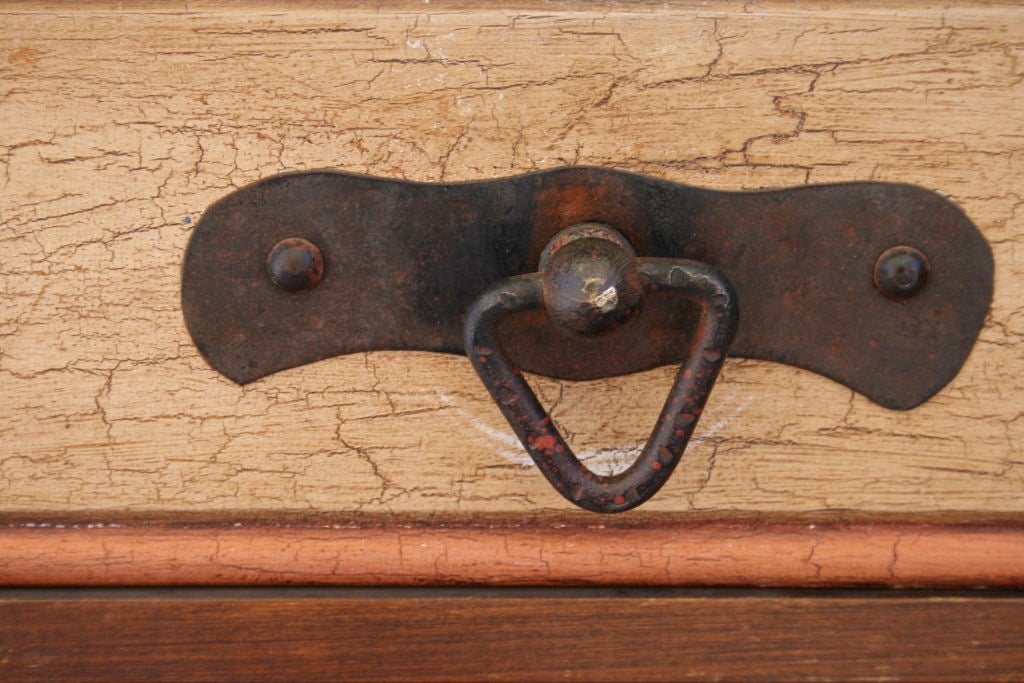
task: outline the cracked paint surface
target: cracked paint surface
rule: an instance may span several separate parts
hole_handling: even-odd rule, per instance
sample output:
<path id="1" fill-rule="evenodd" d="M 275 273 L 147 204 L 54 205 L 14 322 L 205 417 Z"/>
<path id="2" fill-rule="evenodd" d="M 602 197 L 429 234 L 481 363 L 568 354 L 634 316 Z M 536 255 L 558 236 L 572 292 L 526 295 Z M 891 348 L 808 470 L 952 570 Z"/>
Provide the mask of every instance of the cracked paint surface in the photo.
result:
<path id="1" fill-rule="evenodd" d="M 1007 526 L 879 523 L 823 524 L 691 520 L 674 524 L 477 524 L 461 522 L 440 525 L 393 522 L 382 525 L 203 525 L 193 528 L 155 524 L 145 528 L 115 525 L 26 525 L 19 528 L 0 527 L 0 539 L 9 550 L 0 559 L 0 580 L 15 585 L 122 585 L 325 584 L 346 585 L 501 584 L 650 585 L 1015 587 L 1022 581 L 1024 549 L 1021 526 Z"/>
<path id="2" fill-rule="evenodd" d="M 963 207 L 991 242 L 996 260 L 996 299 L 975 351 L 951 386 L 912 413 L 890 412 L 825 379 L 797 369 L 749 360 L 729 360 L 707 407 L 706 420 L 670 483 L 644 510 L 1024 511 L 1024 312 L 1023 197 L 1024 21 L 1018 8 L 984 5 L 833 8 L 797 16 L 780 5 L 724 3 L 708 9 L 638 4 L 614 12 L 414 7 L 380 10 L 164 9 L 160 12 L 108 13 L 96 9 L 58 14 L 0 8 L 6 30 L 0 40 L 0 417 L 0 511 L 169 511 L 268 510 L 422 514 L 560 511 L 567 506 L 535 471 L 507 457 L 511 433 L 464 358 L 383 352 L 333 359 L 238 388 L 206 366 L 190 342 L 179 312 L 179 267 L 188 235 L 205 207 L 236 187 L 281 171 L 327 167 L 425 181 L 482 179 L 575 163 L 611 166 L 719 189 L 745 189 L 866 179 L 913 182 L 941 191 Z M 675 370 L 666 369 L 581 384 L 533 378 L 539 395 L 574 448 L 608 465 L 646 440 Z"/>

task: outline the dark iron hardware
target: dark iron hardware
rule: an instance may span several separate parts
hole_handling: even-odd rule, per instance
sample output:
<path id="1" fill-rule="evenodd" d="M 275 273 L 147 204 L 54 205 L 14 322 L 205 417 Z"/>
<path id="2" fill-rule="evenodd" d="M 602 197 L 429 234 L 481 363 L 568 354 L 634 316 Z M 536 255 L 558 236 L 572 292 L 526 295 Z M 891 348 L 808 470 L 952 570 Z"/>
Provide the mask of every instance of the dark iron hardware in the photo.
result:
<path id="1" fill-rule="evenodd" d="M 734 337 L 738 315 L 735 293 L 721 274 L 706 265 L 682 259 L 633 259 L 621 237 L 610 229 L 592 225 L 572 227 L 552 240 L 550 253 L 541 263 L 541 273 L 511 277 L 499 282 L 478 297 L 465 316 L 465 348 L 477 372 L 538 467 L 563 497 L 584 508 L 599 512 L 620 512 L 636 506 L 653 496 L 668 479 L 683 454 Z M 639 310 L 645 289 L 679 295 L 698 304 L 702 312 L 694 338 L 677 340 L 688 351 L 651 436 L 639 457 L 626 471 L 610 476 L 598 476 L 586 468 L 574 455 L 521 374 L 509 360 L 497 333 L 499 323 L 512 313 L 545 307 L 553 322 L 572 333 L 590 336 L 611 332 Z"/>
<path id="2" fill-rule="evenodd" d="M 726 353 L 781 362 L 821 373 L 892 409 L 908 409 L 928 399 L 955 376 L 974 344 L 992 299 L 992 253 L 978 229 L 954 205 L 935 193 L 908 184 L 854 183 L 746 193 L 717 192 L 608 169 L 571 167 L 497 180 L 454 184 L 422 184 L 327 171 L 279 175 L 238 190 L 209 208 L 193 233 L 183 265 L 182 303 L 185 319 L 197 347 L 215 369 L 243 384 L 277 371 L 345 353 L 382 349 L 414 349 L 468 354 L 515 431 L 549 480 L 566 498 L 590 510 L 613 512 L 628 509 L 651 497 L 669 476 L 685 447 Z M 607 478 L 592 474 L 575 459 L 517 370 L 570 379 L 614 376 L 670 363 L 683 365 L 645 451 L 626 472 Z"/>

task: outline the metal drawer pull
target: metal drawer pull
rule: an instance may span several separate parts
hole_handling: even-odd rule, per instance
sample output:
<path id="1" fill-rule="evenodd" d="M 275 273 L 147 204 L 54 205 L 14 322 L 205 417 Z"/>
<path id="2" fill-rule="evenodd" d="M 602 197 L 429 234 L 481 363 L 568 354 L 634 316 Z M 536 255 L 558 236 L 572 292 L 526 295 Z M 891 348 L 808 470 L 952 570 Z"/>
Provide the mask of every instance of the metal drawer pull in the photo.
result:
<path id="1" fill-rule="evenodd" d="M 541 263 L 541 272 L 503 279 L 478 297 L 465 316 L 465 347 L 474 367 L 529 454 L 550 483 L 569 501 L 594 512 L 621 512 L 640 505 L 656 493 L 668 479 L 683 454 L 733 340 L 738 320 L 735 292 L 721 274 L 704 264 L 680 259 L 635 259 L 620 235 L 603 226 L 585 225 L 571 228 L 555 237 Z M 645 289 L 678 294 L 700 305 L 702 319 L 692 340 L 679 340 L 689 349 L 646 446 L 633 464 L 623 472 L 609 476 L 595 475 L 575 457 L 522 375 L 510 361 L 496 332 L 500 322 L 512 313 L 545 307 L 549 316 L 567 332 L 591 337 L 613 331 L 640 310 Z"/>
<path id="2" fill-rule="evenodd" d="M 963 212 L 937 193 L 909 185 L 872 182 L 800 187 L 758 192 L 719 192 L 609 169 L 568 167 L 490 181 L 446 184 L 417 183 L 327 171 L 283 174 L 238 189 L 208 208 L 191 236 L 182 270 L 182 311 L 198 350 L 215 369 L 242 385 L 281 370 L 348 353 L 389 349 L 466 353 L 531 456 L 558 491 L 577 505 L 603 513 L 628 510 L 654 495 L 681 457 L 726 355 L 788 363 L 826 376 L 891 409 L 909 409 L 927 400 L 953 379 L 966 359 L 985 320 L 993 291 L 993 258 L 987 242 Z M 518 371 L 576 380 L 616 376 L 677 362 L 683 364 L 650 439 L 636 463 L 621 474 L 603 478 L 587 470 L 574 456 Z"/>

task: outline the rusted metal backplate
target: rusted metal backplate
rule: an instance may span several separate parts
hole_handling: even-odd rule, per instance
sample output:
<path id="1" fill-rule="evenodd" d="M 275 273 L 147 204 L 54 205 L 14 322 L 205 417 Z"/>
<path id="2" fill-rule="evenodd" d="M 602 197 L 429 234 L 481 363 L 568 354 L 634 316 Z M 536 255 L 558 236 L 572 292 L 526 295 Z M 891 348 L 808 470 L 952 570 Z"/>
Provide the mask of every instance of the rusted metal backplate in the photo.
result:
<path id="1" fill-rule="evenodd" d="M 908 409 L 928 399 L 955 376 L 971 349 L 986 316 L 993 289 L 993 259 L 983 236 L 958 208 L 938 194 L 915 186 L 874 182 L 801 187 L 763 192 L 718 192 L 619 171 L 586 167 L 569 167 L 497 180 L 451 184 L 423 184 L 328 171 L 279 175 L 242 188 L 209 207 L 191 238 L 183 266 L 182 307 L 196 346 L 213 367 L 238 383 L 246 383 L 280 370 L 347 353 L 386 349 L 463 353 L 463 315 L 473 299 L 499 279 L 536 270 L 543 246 L 560 230 L 584 222 L 606 223 L 624 234 L 640 257 L 678 257 L 705 262 L 724 274 L 737 292 L 741 319 L 731 355 L 781 362 L 821 373 L 890 408 Z M 560 378 L 583 379 L 620 375 L 682 360 L 688 348 L 678 342 L 699 318 L 693 305 L 658 293 L 647 297 L 643 312 L 619 332 L 595 339 L 569 337 L 554 327 L 541 309 L 506 319 L 499 333 L 513 361 L 527 371 Z M 294 236 L 319 246 L 325 267 L 321 283 L 310 291 L 290 292 L 275 285 L 266 272 L 266 255 L 280 240 Z M 924 252 L 932 269 L 925 287 L 912 296 L 897 299 L 878 292 L 873 281 L 874 266 L 881 253 L 902 244 Z"/>

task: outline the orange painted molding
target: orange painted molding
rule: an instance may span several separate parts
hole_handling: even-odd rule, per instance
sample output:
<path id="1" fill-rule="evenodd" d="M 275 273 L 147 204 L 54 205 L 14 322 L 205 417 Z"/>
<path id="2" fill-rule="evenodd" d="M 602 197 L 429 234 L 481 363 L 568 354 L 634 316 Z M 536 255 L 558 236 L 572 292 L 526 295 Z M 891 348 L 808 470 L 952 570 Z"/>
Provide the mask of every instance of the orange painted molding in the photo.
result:
<path id="1" fill-rule="evenodd" d="M 586 524 L 400 524 L 359 525 L 239 523 L 222 525 L 148 524 L 11 524 L 0 527 L 0 584 L 9 585 L 322 585 L 585 585 L 602 584 L 723 586 L 780 586 L 1024 587 L 1024 524 L 1019 522 L 990 524 L 962 523 L 845 522 L 841 523 L 685 521 L 634 526 Z"/>

